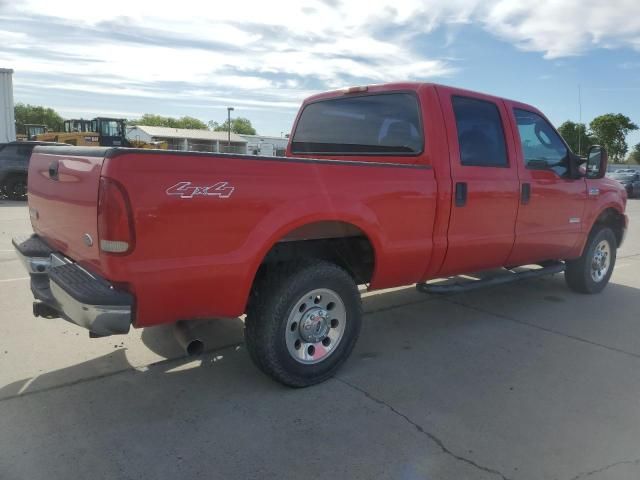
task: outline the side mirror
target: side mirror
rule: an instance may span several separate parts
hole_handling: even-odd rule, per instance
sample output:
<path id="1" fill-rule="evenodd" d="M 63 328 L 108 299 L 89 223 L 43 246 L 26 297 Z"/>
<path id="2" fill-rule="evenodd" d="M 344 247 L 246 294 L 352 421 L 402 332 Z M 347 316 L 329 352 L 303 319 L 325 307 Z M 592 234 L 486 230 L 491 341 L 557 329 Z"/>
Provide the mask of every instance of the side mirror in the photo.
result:
<path id="1" fill-rule="evenodd" d="M 594 145 L 589 148 L 587 156 L 586 173 L 586 177 L 589 179 L 599 179 L 605 176 L 607 168 L 608 156 L 605 148 L 598 145 Z"/>

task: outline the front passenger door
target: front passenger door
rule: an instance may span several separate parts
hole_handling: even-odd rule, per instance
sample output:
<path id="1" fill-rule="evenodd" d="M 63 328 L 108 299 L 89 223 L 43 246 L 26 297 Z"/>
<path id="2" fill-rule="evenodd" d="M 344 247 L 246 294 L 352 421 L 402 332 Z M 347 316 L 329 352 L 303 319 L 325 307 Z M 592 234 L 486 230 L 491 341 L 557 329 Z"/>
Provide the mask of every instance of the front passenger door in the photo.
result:
<path id="1" fill-rule="evenodd" d="M 571 153 L 564 141 L 551 125 L 540 113 L 532 111 L 531 107 L 520 106 L 509 101 L 514 135 L 518 141 L 518 174 L 520 182 L 520 203 L 517 216 L 514 247 L 507 263 L 514 265 L 520 265 L 547 260 L 564 259 L 572 255 L 581 236 L 584 211 L 587 196 L 585 179 L 571 177 Z"/>

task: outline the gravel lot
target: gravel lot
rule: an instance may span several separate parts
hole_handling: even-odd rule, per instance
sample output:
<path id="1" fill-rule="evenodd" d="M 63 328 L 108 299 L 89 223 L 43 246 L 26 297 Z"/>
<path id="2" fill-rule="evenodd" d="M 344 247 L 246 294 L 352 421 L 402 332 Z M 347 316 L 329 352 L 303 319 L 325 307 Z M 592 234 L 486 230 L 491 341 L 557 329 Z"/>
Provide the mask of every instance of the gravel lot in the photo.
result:
<path id="1" fill-rule="evenodd" d="M 126 336 L 89 340 L 87 332 L 63 321 L 32 318 L 28 280 L 11 247 L 11 236 L 31 232 L 25 203 L 0 202 L 0 479 L 159 479 L 194 478 L 469 479 L 640 479 L 640 200 L 629 200 L 630 229 L 610 285 L 600 296 L 582 296 L 567 290 L 562 275 L 442 298 L 419 294 L 411 287 L 366 296 L 366 320 L 356 351 L 336 378 L 313 388 L 292 391 L 273 382 L 254 369 L 242 344 L 241 319 L 206 322 L 200 328 L 207 341 L 208 354 L 185 359 L 167 327 L 137 330 Z"/>

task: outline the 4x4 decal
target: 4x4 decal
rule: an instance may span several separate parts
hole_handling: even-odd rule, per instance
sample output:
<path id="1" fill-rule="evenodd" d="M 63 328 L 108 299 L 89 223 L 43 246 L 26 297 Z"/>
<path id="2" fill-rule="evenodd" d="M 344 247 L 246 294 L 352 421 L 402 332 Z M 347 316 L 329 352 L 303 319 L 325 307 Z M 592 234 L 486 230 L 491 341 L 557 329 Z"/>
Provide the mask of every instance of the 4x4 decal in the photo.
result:
<path id="1" fill-rule="evenodd" d="M 210 186 L 194 186 L 190 181 L 182 181 L 171 187 L 166 190 L 166 195 L 175 195 L 185 199 L 190 199 L 196 196 L 216 196 L 220 198 L 229 198 L 234 191 L 235 187 L 231 186 L 226 181 L 220 182 Z"/>

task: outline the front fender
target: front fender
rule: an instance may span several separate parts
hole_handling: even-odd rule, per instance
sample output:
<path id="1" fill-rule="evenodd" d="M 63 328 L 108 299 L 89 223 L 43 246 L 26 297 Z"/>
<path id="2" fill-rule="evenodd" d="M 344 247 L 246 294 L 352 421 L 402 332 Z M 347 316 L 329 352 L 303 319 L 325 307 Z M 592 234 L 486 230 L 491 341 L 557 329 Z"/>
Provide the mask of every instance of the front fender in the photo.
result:
<path id="1" fill-rule="evenodd" d="M 626 197 L 621 196 L 618 192 L 612 191 L 607 191 L 597 199 L 593 205 L 587 211 L 588 214 L 585 220 L 583 234 L 576 249 L 576 257 L 581 256 L 583 252 L 590 233 L 593 229 L 599 218 L 603 216 L 607 210 L 613 210 L 618 214 L 624 216 L 624 228 L 626 231 L 627 217 L 624 212 L 625 210 Z"/>

